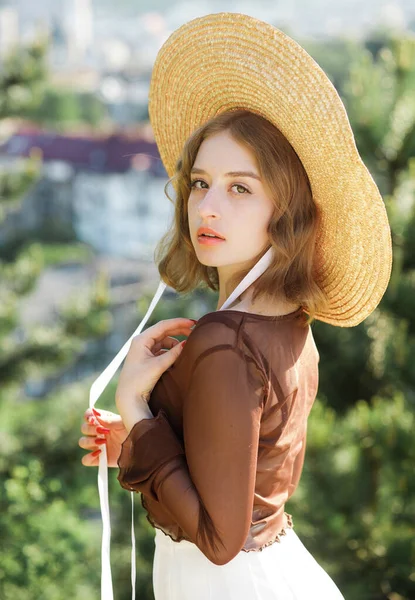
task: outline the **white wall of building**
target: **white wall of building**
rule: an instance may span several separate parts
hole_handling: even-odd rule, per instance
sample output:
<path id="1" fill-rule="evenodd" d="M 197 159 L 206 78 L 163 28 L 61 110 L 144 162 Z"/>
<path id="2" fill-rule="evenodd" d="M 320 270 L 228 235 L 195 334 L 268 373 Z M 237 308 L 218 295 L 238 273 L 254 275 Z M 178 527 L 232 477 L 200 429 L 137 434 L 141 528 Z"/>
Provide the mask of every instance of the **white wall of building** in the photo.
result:
<path id="1" fill-rule="evenodd" d="M 153 177 L 146 172 L 131 171 L 123 174 L 108 174 L 78 173 L 74 180 L 73 191 L 74 228 L 79 239 L 92 245 L 97 251 L 102 253 L 146 260 L 153 260 L 154 249 L 158 241 L 170 224 L 173 210 L 172 204 L 164 194 L 165 180 Z"/>

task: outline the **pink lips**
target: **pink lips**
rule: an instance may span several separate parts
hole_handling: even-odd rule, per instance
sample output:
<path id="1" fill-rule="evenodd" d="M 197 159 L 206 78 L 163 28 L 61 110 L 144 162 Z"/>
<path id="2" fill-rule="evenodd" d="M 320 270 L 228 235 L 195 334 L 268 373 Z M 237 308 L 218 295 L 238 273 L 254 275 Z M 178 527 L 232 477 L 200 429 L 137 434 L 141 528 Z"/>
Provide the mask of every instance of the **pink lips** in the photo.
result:
<path id="1" fill-rule="evenodd" d="M 225 241 L 222 235 L 210 228 L 204 227 L 200 227 L 197 232 L 198 238 L 198 242 L 201 244 L 210 246 L 219 244 Z M 216 236 L 218 237 L 213 237 L 202 235 L 205 234 L 209 234 L 212 236 Z"/>
<path id="2" fill-rule="evenodd" d="M 222 243 L 226 240 L 223 239 L 206 237 L 204 236 L 198 236 L 198 242 L 203 245 L 214 246 Z"/>

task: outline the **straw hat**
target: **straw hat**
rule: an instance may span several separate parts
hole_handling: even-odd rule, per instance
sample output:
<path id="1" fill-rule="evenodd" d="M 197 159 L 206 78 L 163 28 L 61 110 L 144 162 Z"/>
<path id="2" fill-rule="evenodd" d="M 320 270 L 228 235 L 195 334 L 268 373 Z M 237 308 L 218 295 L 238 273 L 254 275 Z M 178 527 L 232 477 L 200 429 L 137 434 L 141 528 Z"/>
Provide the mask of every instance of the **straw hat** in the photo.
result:
<path id="1" fill-rule="evenodd" d="M 377 307 L 386 289 L 390 277 L 392 260 L 391 234 L 384 203 L 375 182 L 358 154 L 352 130 L 343 104 L 336 90 L 322 69 L 298 43 L 276 28 L 255 18 L 240 13 L 216 13 L 194 19 L 180 27 L 169 37 L 160 50 L 154 65 L 149 94 L 149 115 L 158 149 L 168 175 L 172 176 L 186 140 L 198 128 L 215 115 L 236 108 L 244 108 L 265 117 L 283 133 L 299 156 L 310 180 L 314 200 L 321 210 L 322 220 L 316 248 L 315 278 L 331 300 L 328 312 L 316 313 L 316 318 L 333 325 L 345 327 L 357 325 Z"/>

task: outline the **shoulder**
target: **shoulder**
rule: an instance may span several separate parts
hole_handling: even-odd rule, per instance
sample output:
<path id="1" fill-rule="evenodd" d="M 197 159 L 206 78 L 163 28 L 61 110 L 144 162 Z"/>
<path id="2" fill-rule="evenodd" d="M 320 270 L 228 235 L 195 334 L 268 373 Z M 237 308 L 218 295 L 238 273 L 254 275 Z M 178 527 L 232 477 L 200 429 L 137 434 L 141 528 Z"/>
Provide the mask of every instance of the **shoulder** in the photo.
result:
<path id="1" fill-rule="evenodd" d="M 186 362 L 186 367 L 192 374 L 200 364 L 213 368 L 217 372 L 226 372 L 230 374 L 236 371 L 250 371 L 262 380 L 266 377 L 262 363 L 258 359 L 258 353 L 255 344 L 245 332 L 246 320 L 246 314 L 238 311 L 216 311 L 202 316 L 190 335 L 184 348 L 178 360 Z"/>
<path id="2" fill-rule="evenodd" d="M 199 319 L 177 361 L 177 367 L 184 376 L 184 380 L 193 386 L 201 385 L 203 389 L 209 389 L 213 385 L 218 395 L 220 390 L 225 390 L 226 394 L 230 393 L 229 385 L 234 392 L 237 388 L 240 396 L 245 392 L 249 395 L 253 392 L 256 399 L 258 393 L 262 403 L 263 391 L 267 386 L 267 377 L 262 364 L 257 358 L 254 344 L 245 333 L 246 314 L 237 311 L 233 312 L 220 311 L 208 313 Z"/>
<path id="3" fill-rule="evenodd" d="M 223 349 L 236 349 L 240 344 L 241 331 L 244 323 L 244 313 L 228 313 L 225 311 L 217 311 L 203 315 L 198 321 L 187 341 L 186 350 L 191 351 L 196 355 L 200 355 L 207 351 Z"/>

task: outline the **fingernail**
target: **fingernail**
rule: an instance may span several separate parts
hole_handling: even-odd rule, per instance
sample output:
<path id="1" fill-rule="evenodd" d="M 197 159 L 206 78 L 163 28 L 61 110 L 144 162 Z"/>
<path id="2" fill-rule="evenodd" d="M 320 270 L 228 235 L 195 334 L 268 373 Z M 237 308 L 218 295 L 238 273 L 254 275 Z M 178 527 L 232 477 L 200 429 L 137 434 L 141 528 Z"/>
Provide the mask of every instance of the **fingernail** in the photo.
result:
<path id="1" fill-rule="evenodd" d="M 110 429 L 105 428 L 100 426 L 99 425 L 96 429 L 97 433 L 102 434 L 108 434 L 110 433 Z"/>
<path id="2" fill-rule="evenodd" d="M 197 323 L 199 321 L 194 319 L 188 319 L 194 322 L 195 323 Z"/>
<path id="3" fill-rule="evenodd" d="M 102 438 L 97 438 L 95 441 L 96 444 L 98 445 L 105 444 L 107 440 Z"/>
<path id="4" fill-rule="evenodd" d="M 185 340 L 181 342 L 181 346 L 183 347 L 186 343 L 186 340 Z"/>
<path id="5" fill-rule="evenodd" d="M 93 413 L 97 416 L 101 416 L 101 413 L 99 412 L 94 408 L 92 408 Z"/>
<path id="6" fill-rule="evenodd" d="M 95 457 L 99 455 L 101 453 L 101 449 L 99 449 L 91 453 L 91 456 Z"/>
<path id="7" fill-rule="evenodd" d="M 95 421 L 94 417 L 89 417 L 88 419 L 88 423 L 92 425 L 96 422 Z"/>

